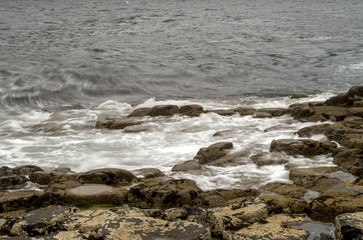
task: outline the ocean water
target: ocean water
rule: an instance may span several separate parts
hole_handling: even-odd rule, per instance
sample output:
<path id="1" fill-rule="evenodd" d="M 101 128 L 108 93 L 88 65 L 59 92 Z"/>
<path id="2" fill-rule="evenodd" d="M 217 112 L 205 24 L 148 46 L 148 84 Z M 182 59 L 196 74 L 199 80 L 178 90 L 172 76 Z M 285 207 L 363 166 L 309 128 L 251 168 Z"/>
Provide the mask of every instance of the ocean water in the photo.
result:
<path id="1" fill-rule="evenodd" d="M 314 124 L 297 122 L 287 115 L 271 119 L 257 119 L 250 116 L 221 116 L 211 113 L 192 118 L 177 115 L 169 118 L 143 118 L 147 131 L 136 133 L 94 129 L 96 120 L 108 116 L 126 116 L 136 108 L 161 104 L 175 104 L 180 106 L 193 103 L 202 105 L 206 109 L 225 109 L 239 107 L 287 107 L 291 104 L 306 101 L 322 101 L 337 93 L 363 83 L 363 2 L 359 0 L 338 1 L 322 0 L 239 0 L 166 1 L 84 0 L 75 1 L 61 0 L 1 0 L 0 5 L 0 166 L 14 166 L 34 164 L 48 170 L 58 167 L 69 167 L 75 171 L 85 171 L 96 168 L 117 167 L 132 170 L 147 167 L 159 168 L 172 178 L 192 178 L 204 189 L 257 187 L 268 182 L 278 180 L 288 182 L 288 171 L 283 164 L 259 167 L 251 161 L 251 157 L 260 153 L 269 154 L 269 144 L 273 139 L 298 137 L 294 134 L 298 129 Z M 243 152 L 240 165 L 228 167 L 205 167 L 197 173 L 171 173 L 171 167 L 194 157 L 199 149 L 220 141 L 232 141 L 234 146 L 233 152 Z M 328 156 L 309 158 L 283 156 L 292 164 L 303 167 L 332 165 L 332 158 Z M 287 97 L 294 93 L 309 93 L 309 99 L 292 100 Z M 213 138 L 214 132 L 228 130 L 221 136 Z M 324 140 L 324 136 L 316 135 L 313 139 Z"/>

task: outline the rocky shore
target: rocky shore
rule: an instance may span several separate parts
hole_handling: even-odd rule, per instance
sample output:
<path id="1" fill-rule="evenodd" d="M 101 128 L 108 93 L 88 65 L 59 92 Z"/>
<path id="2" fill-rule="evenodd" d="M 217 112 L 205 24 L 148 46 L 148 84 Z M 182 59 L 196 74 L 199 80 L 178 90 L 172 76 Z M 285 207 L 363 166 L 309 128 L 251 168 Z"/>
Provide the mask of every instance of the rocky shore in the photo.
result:
<path id="1" fill-rule="evenodd" d="M 304 122 L 316 122 L 315 125 L 301 129 L 295 133 L 300 137 L 293 139 L 275 139 L 270 146 L 271 155 L 258 154 L 250 158 L 258 166 L 282 164 L 290 171 L 289 178 L 292 183 L 272 182 L 257 189 L 216 189 L 208 191 L 201 190 L 194 181 L 186 179 L 172 179 L 157 169 L 148 168 L 131 171 L 109 168 L 77 173 L 65 168 L 45 171 L 39 167 L 31 165 L 10 168 L 3 165 L 0 169 L 0 239 L 182 239 L 278 239 L 282 240 L 303 239 L 363 239 L 363 86 L 356 86 L 323 102 L 309 102 L 292 105 L 288 108 L 242 108 L 223 110 L 205 110 L 200 105 L 188 105 L 180 107 L 173 105 L 166 105 L 137 109 L 126 118 L 108 117 L 97 121 L 95 128 L 122 129 L 126 132 L 139 132 L 146 131 L 148 127 L 143 126 L 143 117 L 167 117 L 177 114 L 196 117 L 203 113 L 212 112 L 225 116 L 237 114 L 241 116 L 251 115 L 255 118 L 271 118 L 289 114 L 296 120 Z M 175 165 L 171 171 L 200 171 L 205 166 L 233 166 L 241 164 L 240 152 L 230 152 L 234 148 L 233 143 L 220 141 L 199 150 L 193 159 Z M 323 154 L 332 155 L 336 166 L 328 167 L 303 168 L 291 164 L 282 156 L 286 155 L 312 157 Z M 325 134 L 327 141 L 320 142 L 309 138 L 317 134 Z M 305 95 L 295 95 L 291 98 L 303 98 Z M 223 138 L 223 131 L 214 134 Z M 38 190 L 26 190 L 29 186 Z"/>

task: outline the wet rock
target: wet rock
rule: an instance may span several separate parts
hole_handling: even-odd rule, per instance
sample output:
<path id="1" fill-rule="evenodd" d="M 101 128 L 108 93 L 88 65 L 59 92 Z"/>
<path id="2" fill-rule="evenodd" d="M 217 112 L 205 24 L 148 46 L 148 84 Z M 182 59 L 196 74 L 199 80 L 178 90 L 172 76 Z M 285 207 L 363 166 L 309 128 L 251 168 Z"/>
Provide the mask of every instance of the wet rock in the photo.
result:
<path id="1" fill-rule="evenodd" d="M 139 125 L 143 123 L 141 122 L 133 121 L 121 119 L 107 119 L 103 120 L 98 120 L 96 123 L 95 127 L 101 129 L 105 128 L 110 129 L 123 129 L 129 126 Z"/>
<path id="2" fill-rule="evenodd" d="M 236 114 L 235 110 L 231 109 L 219 109 L 215 110 L 207 110 L 203 112 L 208 113 L 213 113 L 223 116 L 231 116 Z"/>
<path id="3" fill-rule="evenodd" d="M 153 178 L 162 177 L 166 175 L 160 170 L 155 168 L 141 168 L 143 169 L 139 169 L 133 170 L 133 173 L 138 176 L 141 175 L 146 179 Z"/>
<path id="4" fill-rule="evenodd" d="M 199 170 L 201 169 L 201 166 L 199 162 L 195 160 L 190 160 L 179 164 L 174 165 L 171 170 L 173 172 L 182 171 Z"/>
<path id="5" fill-rule="evenodd" d="M 267 112 L 259 111 L 257 113 L 256 111 L 253 115 L 254 118 L 271 118 L 272 116 L 272 114 Z"/>
<path id="6" fill-rule="evenodd" d="M 255 113 L 256 109 L 252 108 L 245 108 L 242 107 L 234 109 L 234 112 L 238 113 L 241 116 L 253 115 Z"/>
<path id="7" fill-rule="evenodd" d="M 329 106 L 344 106 L 351 105 L 351 101 L 349 104 L 349 98 L 348 93 L 342 93 L 332 97 L 325 101 L 325 104 Z"/>
<path id="8" fill-rule="evenodd" d="M 241 202 L 236 204 L 231 205 L 227 207 L 222 208 L 210 215 L 210 224 L 213 234 L 217 236 L 221 236 L 225 231 L 239 229 L 246 227 L 256 222 L 262 221 L 264 219 L 268 217 L 268 213 L 269 209 L 267 205 L 263 201 L 258 198 L 247 198 Z"/>
<path id="9" fill-rule="evenodd" d="M 110 168 L 107 168 L 103 169 L 98 169 L 79 174 L 76 180 L 82 184 L 91 183 L 97 184 L 118 185 L 126 185 L 130 184 L 133 180 L 137 180 L 136 179 L 135 175 L 128 171 L 127 170 Z"/>
<path id="10" fill-rule="evenodd" d="M 357 178 L 354 182 L 355 185 L 358 185 L 363 186 L 363 173 L 361 176 Z"/>
<path id="11" fill-rule="evenodd" d="M 51 183 L 62 182 L 67 181 L 74 180 L 77 178 L 77 174 L 75 174 L 68 168 L 58 168 L 51 171 L 38 171 L 31 173 L 29 177 L 30 181 L 31 181 L 40 185 L 47 185 Z"/>
<path id="12" fill-rule="evenodd" d="M 171 116 L 179 113 L 179 107 L 175 105 L 160 105 L 152 107 L 148 114 L 148 115 L 152 117 L 161 116 Z"/>
<path id="13" fill-rule="evenodd" d="M 233 130 L 220 130 L 222 131 L 217 131 L 214 135 L 213 133 L 213 137 L 225 137 L 230 135 L 236 132 Z"/>
<path id="14" fill-rule="evenodd" d="M 284 195 L 295 198 L 299 198 L 305 195 L 306 189 L 300 186 L 278 182 L 271 182 L 273 183 L 269 183 L 261 187 L 260 190 L 269 191 L 273 192 L 277 194 Z"/>
<path id="15" fill-rule="evenodd" d="M 301 155 L 309 157 L 309 156 L 313 156 L 323 154 L 332 153 L 336 150 L 337 146 L 335 143 L 327 142 L 320 142 L 308 139 L 281 139 L 277 140 L 273 140 L 271 144 L 270 149 L 271 152 L 278 151 L 282 151 L 289 155 Z"/>
<path id="16" fill-rule="evenodd" d="M 128 191 L 123 188 L 114 188 L 110 186 L 106 185 L 98 184 L 87 184 L 71 188 L 66 190 L 64 198 L 66 202 L 73 205 L 92 204 L 120 204 L 124 203 L 127 199 Z"/>
<path id="17" fill-rule="evenodd" d="M 308 95 L 304 94 L 297 93 L 292 95 L 291 94 L 290 99 L 298 99 L 310 97 Z"/>
<path id="18" fill-rule="evenodd" d="M 288 110 L 286 110 L 292 117 L 300 121 L 306 122 L 307 121 L 315 122 L 322 121 L 326 121 L 326 118 L 316 113 L 315 105 L 323 105 L 323 103 L 304 103 L 302 104 L 294 104 L 290 106 Z"/>
<path id="19" fill-rule="evenodd" d="M 348 91 L 348 96 L 352 98 L 357 97 L 363 97 L 363 86 L 353 86 L 355 87 L 351 87 Z"/>
<path id="20" fill-rule="evenodd" d="M 340 121 L 344 120 L 344 118 L 350 115 L 350 110 L 346 108 L 342 107 L 328 106 L 317 106 L 316 109 L 316 114 L 321 115 L 327 119 L 328 120 Z"/>
<path id="21" fill-rule="evenodd" d="M 181 106 L 179 111 L 180 113 L 180 114 L 192 117 L 196 117 L 203 113 L 203 107 L 199 105 L 195 104 L 191 105 L 189 105 Z"/>
<path id="22" fill-rule="evenodd" d="M 48 233 L 60 230 L 63 230 L 62 225 L 66 218 L 71 214 L 79 210 L 73 207 L 63 206 L 55 206 L 44 209 L 40 209 L 32 211 L 20 217 L 7 221 L 4 225 L 2 229 L 9 233 L 13 235 L 20 236 L 32 236 L 48 234 Z"/>
<path id="23" fill-rule="evenodd" d="M 263 152 L 259 153 L 250 157 L 250 158 L 254 164 L 255 163 L 258 167 L 269 165 L 276 165 L 285 164 L 289 162 L 286 158 L 287 158 L 286 154 L 282 152 L 276 152 L 270 153 L 266 152 Z"/>
<path id="24" fill-rule="evenodd" d="M 212 166 L 217 166 L 221 167 L 232 166 L 243 165 L 249 163 L 249 161 L 248 157 L 250 153 L 251 152 L 247 150 L 244 150 L 228 154 L 213 161 L 209 162 L 203 165 Z"/>
<path id="25" fill-rule="evenodd" d="M 343 145 L 348 148 L 352 148 L 363 149 L 363 135 L 359 134 L 348 134 L 347 136 L 346 134 L 342 142 Z"/>
<path id="26" fill-rule="evenodd" d="M 349 109 L 349 114 L 348 116 L 362 117 L 361 118 L 363 117 L 363 107 L 352 107 L 350 108 Z"/>
<path id="27" fill-rule="evenodd" d="M 297 131 L 298 136 L 301 137 L 310 137 L 317 134 L 324 134 L 326 129 L 326 128 L 330 126 L 330 124 L 318 124 L 320 125 L 315 125 L 303 128 Z"/>
<path id="28" fill-rule="evenodd" d="M 135 110 L 130 114 L 129 113 L 128 117 L 141 117 L 148 116 L 151 110 L 151 108 L 139 108 Z"/>
<path id="29" fill-rule="evenodd" d="M 123 236 L 124 239 L 169 239 L 192 240 L 207 240 L 212 239 L 208 228 L 200 224 L 185 221 L 171 222 L 164 221 L 164 220 L 147 217 L 129 217 L 127 218 L 121 218 L 117 220 L 111 221 L 107 221 L 105 225 L 99 230 L 99 232 L 103 239 L 108 240 L 119 239 L 119 236 Z"/>
<path id="30" fill-rule="evenodd" d="M 363 187 L 358 185 L 344 184 L 338 184 L 330 186 L 330 188 L 322 193 L 321 196 L 313 200 L 310 205 L 312 212 L 309 216 L 313 219 L 323 221 L 333 221 L 336 216 L 341 214 L 348 213 L 352 213 L 361 211 L 363 207 Z"/>
<path id="31" fill-rule="evenodd" d="M 216 160 L 228 154 L 229 153 L 225 150 L 231 149 L 233 148 L 233 144 L 230 142 L 221 142 L 213 144 L 206 148 L 201 148 L 198 152 L 194 159 L 198 160 L 200 164 L 206 164 Z"/>
<path id="32" fill-rule="evenodd" d="M 22 176 L 13 174 L 11 175 L 5 175 L 0 176 L 0 190 L 6 190 L 4 189 L 12 188 L 18 185 L 24 184 L 27 180 L 28 179 L 24 176 Z"/>
<path id="33" fill-rule="evenodd" d="M 264 220 L 264 224 L 255 223 L 234 233 L 228 233 L 228 232 L 223 235 L 224 239 L 247 240 L 263 239 L 276 240 L 299 240 L 308 238 L 309 234 L 306 230 L 298 229 L 293 228 L 292 226 L 305 221 L 305 219 L 301 217 L 293 217 L 286 215 L 281 214 L 279 215 L 274 215 Z"/>
<path id="34" fill-rule="evenodd" d="M 337 235 L 338 239 L 353 239 L 357 240 L 359 239 L 363 239 L 363 212 L 359 212 L 355 213 L 350 213 L 344 214 L 337 216 L 335 220 L 335 224 L 337 231 Z"/>
<path id="35" fill-rule="evenodd" d="M 263 108 L 261 109 L 257 109 L 255 113 L 255 115 L 259 113 L 266 113 L 270 114 L 271 117 L 277 117 L 281 116 L 285 114 L 285 109 L 283 108 Z"/>
<path id="36" fill-rule="evenodd" d="M 0 213 L 5 212 L 9 212 L 21 209 L 33 209 L 48 205 L 51 200 L 49 195 L 42 193 L 44 192 L 38 191 L 18 191 L 14 192 L 11 192 L 5 193 L 1 196 L 0 197 Z"/>
<path id="37" fill-rule="evenodd" d="M 193 206 L 198 204 L 199 202 L 198 198 L 202 192 L 200 188 L 198 187 L 194 181 L 185 179 L 175 180 L 169 180 L 165 181 L 157 179 L 150 179 L 150 180 L 138 185 L 134 186 L 129 190 L 128 201 L 133 205 L 142 208 L 159 208 L 182 207 L 188 207 Z"/>
<path id="38" fill-rule="evenodd" d="M 34 172 L 38 171 L 42 171 L 44 170 L 39 167 L 34 165 L 22 165 L 24 166 L 20 166 L 13 168 L 13 170 L 16 174 L 23 175 L 29 175 Z"/>
<path id="39" fill-rule="evenodd" d="M 288 214 L 300 214 L 305 213 L 310 211 L 310 207 L 308 201 L 307 203 L 304 199 L 298 198 L 294 198 L 283 195 L 260 195 L 259 198 L 265 201 L 265 202 L 269 207 L 271 212 L 277 214 L 285 213 Z"/>
<path id="40" fill-rule="evenodd" d="M 340 166 L 346 169 L 354 175 L 359 176 L 363 174 L 363 149 L 345 149 L 337 154 L 334 158 L 333 162 L 339 166 Z"/>
<path id="41" fill-rule="evenodd" d="M 238 201 L 242 198 L 251 197 L 257 197 L 260 193 L 258 190 L 254 189 L 249 189 L 245 190 L 239 189 L 233 189 L 229 190 L 223 189 L 218 189 L 209 191 L 204 192 L 201 196 L 202 202 L 203 205 L 208 207 L 211 208 L 220 207 L 224 207 L 234 200 Z"/>
<path id="42" fill-rule="evenodd" d="M 150 217 L 156 218 L 168 221 L 176 221 L 183 220 L 191 222 L 202 223 L 200 224 L 207 225 L 209 218 L 209 213 L 210 212 L 205 209 L 198 207 L 192 207 L 188 208 L 173 208 L 156 211 L 150 214 Z"/>
<path id="43" fill-rule="evenodd" d="M 352 107 L 363 108 L 363 100 L 358 100 L 360 101 L 355 101 L 352 106 Z"/>

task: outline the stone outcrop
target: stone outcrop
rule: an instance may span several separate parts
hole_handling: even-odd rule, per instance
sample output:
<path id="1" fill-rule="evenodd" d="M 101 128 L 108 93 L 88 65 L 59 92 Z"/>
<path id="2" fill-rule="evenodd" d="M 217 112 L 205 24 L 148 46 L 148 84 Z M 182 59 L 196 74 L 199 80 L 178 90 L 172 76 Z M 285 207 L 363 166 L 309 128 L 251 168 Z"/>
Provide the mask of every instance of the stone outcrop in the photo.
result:
<path id="1" fill-rule="evenodd" d="M 201 198 L 202 202 L 202 206 L 206 206 L 210 208 L 220 207 L 224 207 L 227 206 L 233 202 L 233 203 L 238 202 L 241 200 L 243 200 L 247 197 L 257 197 L 260 193 L 258 190 L 254 189 L 249 189 L 245 190 L 241 189 L 235 189 L 227 190 L 221 189 L 217 189 L 215 190 L 207 191 L 203 193 L 202 192 Z"/>
<path id="2" fill-rule="evenodd" d="M 179 164 L 174 165 L 171 170 L 173 172 L 183 171 L 200 170 L 202 167 L 200 163 L 198 161 L 194 160 L 190 160 Z"/>
<path id="3" fill-rule="evenodd" d="M 143 169 L 139 169 L 133 170 L 133 173 L 138 176 L 138 175 L 142 175 L 143 177 L 147 179 L 151 178 L 162 177 L 166 175 L 160 170 L 156 168 L 141 168 Z"/>
<path id="4" fill-rule="evenodd" d="M 318 124 L 320 125 L 315 125 L 303 128 L 298 131 L 297 132 L 298 136 L 301 137 L 310 137 L 317 134 L 324 134 L 326 129 L 331 125 L 329 124 Z"/>
<path id="5" fill-rule="evenodd" d="M 98 169 L 79 174 L 77 177 L 77 181 L 82 184 L 91 183 L 97 184 L 118 185 L 128 185 L 134 181 L 135 179 L 136 181 L 136 176 L 130 172 L 126 170 L 120 169 L 110 168 L 107 168 L 103 169 Z"/>
<path id="6" fill-rule="evenodd" d="M 234 145 L 230 142 L 220 142 L 218 143 L 213 144 L 206 148 L 201 148 L 198 152 L 194 159 L 198 160 L 200 164 L 205 164 L 210 163 L 223 157 L 227 155 L 228 153 L 227 149 L 232 149 Z"/>
<path id="7" fill-rule="evenodd" d="M 337 216 L 335 220 L 335 224 L 337 232 L 337 237 L 342 240 L 345 239 L 363 239 L 363 212 L 359 212 L 355 213 L 350 213 L 339 215 Z"/>
<path id="8" fill-rule="evenodd" d="M 270 151 L 273 152 L 278 151 L 282 151 L 289 155 L 301 155 L 309 157 L 321 154 L 325 154 L 332 153 L 336 150 L 337 146 L 335 143 L 327 142 L 320 142 L 308 139 L 280 139 L 278 140 L 273 140 L 270 147 Z"/>
<path id="9" fill-rule="evenodd" d="M 307 190 L 304 188 L 303 187 L 292 184 L 288 184 L 279 182 L 271 182 L 273 183 L 269 183 L 261 187 L 260 190 L 265 191 L 269 191 L 277 194 L 284 195 L 289 196 L 287 197 L 299 198 L 303 196 Z"/>
<path id="10" fill-rule="evenodd" d="M 355 149 L 345 149 L 337 154 L 334 158 L 333 162 L 339 166 L 340 166 L 346 169 L 354 175 L 359 176 L 363 175 L 363 151 L 362 147 L 361 149 L 353 148 Z"/>
<path id="11" fill-rule="evenodd" d="M 265 201 L 265 203 L 269 206 L 270 212 L 277 214 L 282 214 L 280 213 L 289 214 L 302 214 L 310 212 L 310 208 L 309 203 L 307 203 L 304 199 L 298 198 L 294 198 L 283 195 L 260 195 L 259 198 Z"/>

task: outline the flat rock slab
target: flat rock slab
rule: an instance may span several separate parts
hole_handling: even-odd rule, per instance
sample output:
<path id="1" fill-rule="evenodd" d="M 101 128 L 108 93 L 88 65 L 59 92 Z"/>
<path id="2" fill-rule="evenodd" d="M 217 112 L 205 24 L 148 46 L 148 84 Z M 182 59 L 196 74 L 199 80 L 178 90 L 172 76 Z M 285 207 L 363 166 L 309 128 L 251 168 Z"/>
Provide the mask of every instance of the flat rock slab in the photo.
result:
<path id="1" fill-rule="evenodd" d="M 335 143 L 327 142 L 320 142 L 308 139 L 280 139 L 278 140 L 273 140 L 270 147 L 270 151 L 273 152 L 278 151 L 282 151 L 289 155 L 302 155 L 308 157 L 314 156 L 322 154 L 332 153 L 337 149 L 337 145 Z"/>

